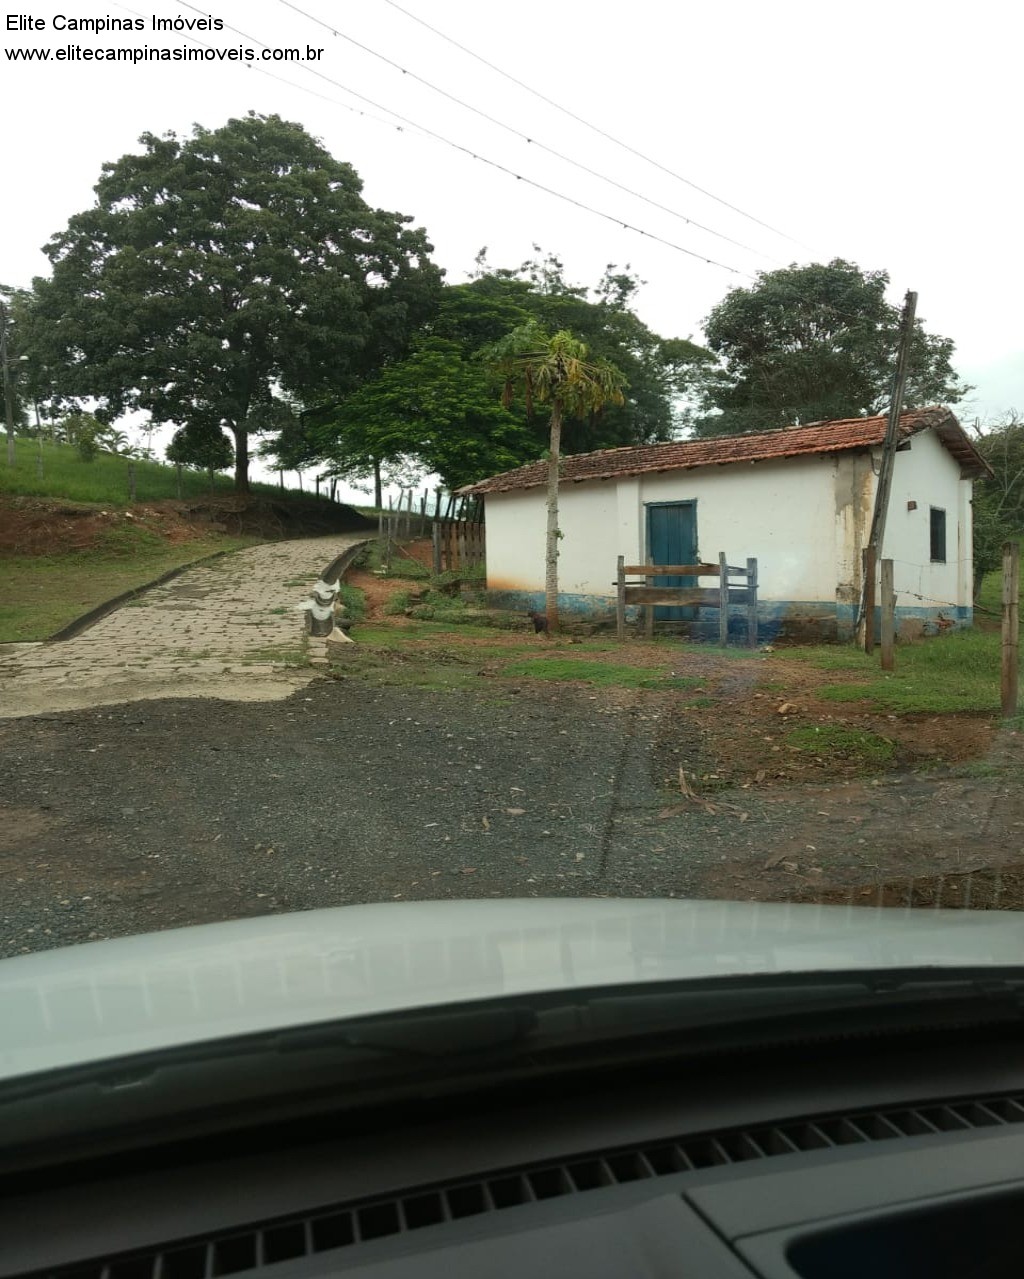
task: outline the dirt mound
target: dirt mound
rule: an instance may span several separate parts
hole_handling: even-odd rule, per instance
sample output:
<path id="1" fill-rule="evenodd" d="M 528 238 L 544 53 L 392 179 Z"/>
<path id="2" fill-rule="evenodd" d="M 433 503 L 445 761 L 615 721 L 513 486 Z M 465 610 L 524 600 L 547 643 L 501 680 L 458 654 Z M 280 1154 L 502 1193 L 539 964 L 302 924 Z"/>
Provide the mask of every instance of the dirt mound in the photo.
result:
<path id="1" fill-rule="evenodd" d="M 0 497 L 0 555 L 59 555 L 103 547 L 118 530 L 130 526 L 145 530 L 167 543 L 178 544 L 212 531 L 274 539 L 372 530 L 374 524 L 349 506 L 311 497 L 268 498 L 261 495 L 242 498 L 232 496 L 139 503 L 130 509 L 36 497 L 8 496 Z"/>

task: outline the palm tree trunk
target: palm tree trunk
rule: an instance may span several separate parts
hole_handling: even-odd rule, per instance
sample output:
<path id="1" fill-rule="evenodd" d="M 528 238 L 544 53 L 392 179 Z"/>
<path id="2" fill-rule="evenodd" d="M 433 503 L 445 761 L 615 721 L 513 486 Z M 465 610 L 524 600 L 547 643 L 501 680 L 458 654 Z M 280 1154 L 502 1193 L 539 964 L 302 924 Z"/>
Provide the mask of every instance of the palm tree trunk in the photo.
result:
<path id="1" fill-rule="evenodd" d="M 558 505 L 559 467 L 562 418 L 562 407 L 559 399 L 555 398 L 552 405 L 548 467 L 545 588 L 545 607 L 548 635 L 554 634 L 558 628 L 558 567 L 557 563 L 559 550 Z"/>

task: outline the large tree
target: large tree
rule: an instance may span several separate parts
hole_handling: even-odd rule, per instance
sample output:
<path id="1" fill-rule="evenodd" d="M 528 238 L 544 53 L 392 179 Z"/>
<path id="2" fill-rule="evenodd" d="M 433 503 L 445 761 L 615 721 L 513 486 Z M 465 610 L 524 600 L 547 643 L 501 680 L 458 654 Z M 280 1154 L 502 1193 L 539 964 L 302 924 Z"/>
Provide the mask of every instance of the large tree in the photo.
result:
<path id="1" fill-rule="evenodd" d="M 1016 411 L 1011 410 L 1002 415 L 1000 419 L 983 428 L 976 427 L 975 444 L 992 469 L 993 474 L 975 482 L 973 498 L 973 557 L 975 598 L 980 588 L 985 574 L 997 568 L 1002 561 L 1002 545 L 1007 540 L 1024 540 L 1024 421 Z"/>
<path id="2" fill-rule="evenodd" d="M 335 406 L 309 415 L 308 437 L 317 442 L 315 452 L 339 472 L 351 476 L 375 474 L 378 484 L 381 465 L 395 467 L 412 460 L 428 473 L 436 473 L 447 487 L 455 488 L 489 474 L 514 467 L 530 454 L 530 438 L 521 421 L 497 401 L 482 362 L 468 357 L 458 342 L 425 336 L 404 360 L 396 361 Z M 380 503 L 379 487 L 374 499 Z"/>
<path id="3" fill-rule="evenodd" d="M 564 329 L 550 336 L 533 321 L 513 331 L 485 353 L 491 369 L 503 384 L 503 403 L 510 407 L 518 391 L 522 394 L 527 414 L 531 414 L 535 403 L 550 406 L 547 464 L 547 507 L 545 569 L 545 609 L 549 633 L 558 629 L 558 545 L 561 535 L 558 524 L 558 496 L 562 424 L 567 420 L 593 421 L 609 405 L 620 405 L 624 399 L 625 380 L 621 372 L 607 360 L 590 358 L 587 346 Z"/>
<path id="4" fill-rule="evenodd" d="M 692 427 L 698 436 L 724 435 L 822 420 L 874 414 L 887 409 L 892 386 L 901 312 L 884 298 L 889 279 L 885 271 L 864 271 L 852 263 L 837 259 L 830 262 L 761 273 L 753 287 L 732 289 L 711 312 L 704 325 L 707 345 L 719 358 L 719 365 L 706 371 L 699 389 L 700 410 L 692 415 Z M 969 391 L 952 368 L 953 341 L 926 333 L 919 320 L 913 333 L 905 405 L 911 407 L 937 403 L 956 403 Z"/>
<path id="5" fill-rule="evenodd" d="M 433 310 L 440 281 L 425 234 L 401 215 L 369 207 L 354 169 L 335 159 L 298 124 L 252 113 L 213 131 L 196 126 L 191 137 L 142 135 L 142 149 L 104 166 L 94 207 L 75 216 L 45 249 L 53 265 L 52 278 L 36 280 L 33 337 L 45 365 L 58 372 L 64 394 L 97 399 L 99 415 L 111 421 L 128 408 L 144 410 L 156 421 L 207 433 L 224 428 L 234 437 L 236 489 L 248 490 L 249 435 L 280 391 L 313 396 L 356 387 L 368 374 L 404 351 L 411 331 Z"/>

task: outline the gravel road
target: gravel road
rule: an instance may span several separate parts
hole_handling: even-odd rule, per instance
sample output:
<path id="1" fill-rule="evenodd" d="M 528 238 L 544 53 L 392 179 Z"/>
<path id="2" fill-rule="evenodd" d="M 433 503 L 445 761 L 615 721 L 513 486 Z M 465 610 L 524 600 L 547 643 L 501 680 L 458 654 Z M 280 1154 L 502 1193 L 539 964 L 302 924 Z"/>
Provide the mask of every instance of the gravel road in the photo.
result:
<path id="1" fill-rule="evenodd" d="M 484 691 L 443 692 L 319 678 L 282 701 L 158 700 L 33 716 L 0 723 L 0 955 L 261 913 L 393 899 L 509 896 L 779 896 L 779 885 L 805 883 L 787 867 L 835 866 L 854 883 L 861 874 L 890 875 L 906 854 L 908 814 L 920 812 L 922 848 L 945 869 L 964 868 L 973 854 L 1017 856 L 1024 824 L 1020 788 L 1006 779 L 939 780 L 908 809 L 904 783 L 737 790 L 713 796 L 712 812 L 671 792 L 681 764 L 692 774 L 712 768 L 695 723 L 666 697 L 606 690 L 598 695 L 578 684 L 529 689 L 498 698 Z"/>

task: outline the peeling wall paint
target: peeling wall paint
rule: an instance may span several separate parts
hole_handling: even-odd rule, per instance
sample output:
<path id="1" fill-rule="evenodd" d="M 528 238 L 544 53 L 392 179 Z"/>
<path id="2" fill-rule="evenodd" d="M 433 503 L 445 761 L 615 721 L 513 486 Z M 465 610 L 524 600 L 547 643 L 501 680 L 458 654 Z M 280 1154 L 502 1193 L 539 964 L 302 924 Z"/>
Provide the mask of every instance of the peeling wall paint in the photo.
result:
<path id="1" fill-rule="evenodd" d="M 841 638 L 849 629 L 862 593 L 861 554 L 870 532 L 881 450 L 864 451 L 708 467 L 564 484 L 560 491 L 559 601 L 568 612 L 606 616 L 614 607 L 613 579 L 619 553 L 630 563 L 646 562 L 647 507 L 664 502 L 695 502 L 699 559 L 714 561 L 723 550 L 731 563 L 743 563 L 749 555 L 758 559 L 759 602 L 765 633 Z M 972 611 L 970 480 L 961 480 L 958 464 L 930 430 L 914 435 L 910 448 L 897 452 L 889 516 L 881 556 L 894 559 L 898 620 L 929 630 L 968 624 Z M 543 606 L 545 493 L 539 488 L 489 495 L 486 500 L 487 584 L 494 600 L 527 610 Z M 947 562 L 930 560 L 930 507 L 944 508 L 947 520 Z M 702 610 L 698 622 L 717 626 L 717 610 Z"/>

